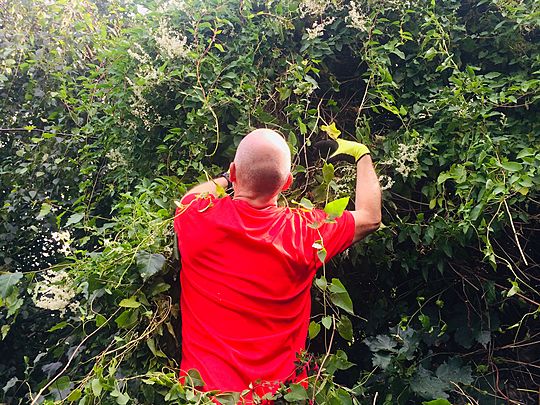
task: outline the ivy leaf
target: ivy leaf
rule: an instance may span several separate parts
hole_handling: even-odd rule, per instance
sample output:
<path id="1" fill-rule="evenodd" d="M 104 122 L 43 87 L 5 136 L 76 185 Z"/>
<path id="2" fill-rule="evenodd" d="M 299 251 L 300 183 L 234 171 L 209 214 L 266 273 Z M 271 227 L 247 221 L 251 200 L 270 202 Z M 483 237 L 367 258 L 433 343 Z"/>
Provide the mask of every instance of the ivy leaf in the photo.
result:
<path id="1" fill-rule="evenodd" d="M 384 353 L 374 353 L 372 361 L 373 366 L 375 367 L 379 367 L 383 370 L 387 369 L 391 362 L 392 357 L 390 354 Z"/>
<path id="2" fill-rule="evenodd" d="M 397 342 L 387 335 L 378 335 L 374 338 L 370 339 L 365 339 L 364 342 L 369 348 L 373 352 L 386 351 L 393 352 L 397 352 L 396 345 L 397 347 Z"/>
<path id="3" fill-rule="evenodd" d="M 24 274 L 20 272 L 15 272 L 13 273 L 5 273 L 0 276 L 0 298 L 4 299 L 10 295 L 12 291 L 14 286 L 20 281 Z"/>
<path id="4" fill-rule="evenodd" d="M 289 388 L 289 392 L 283 396 L 286 401 L 292 402 L 295 401 L 307 400 L 309 398 L 306 390 L 302 385 L 298 384 L 292 384 L 287 388 Z"/>
<path id="5" fill-rule="evenodd" d="M 449 396 L 446 391 L 451 389 L 450 383 L 443 381 L 421 366 L 420 365 L 410 382 L 410 387 L 413 392 L 426 399 L 436 399 L 440 398 L 445 399 Z"/>
<path id="6" fill-rule="evenodd" d="M 442 364 L 437 368 L 436 372 L 436 376 L 441 380 L 445 382 L 452 383 L 471 384 L 473 380 L 471 373 L 471 366 L 466 366 L 462 367 L 459 358 L 452 358 L 447 362 Z"/>
<path id="7" fill-rule="evenodd" d="M 336 128 L 336 126 L 335 122 L 333 122 L 329 125 L 323 125 L 319 128 L 321 128 L 321 130 L 325 131 L 328 136 L 333 139 L 337 139 L 340 136 L 341 132 L 341 131 Z"/>
<path id="8" fill-rule="evenodd" d="M 160 272 L 164 268 L 166 261 L 165 257 L 160 254 L 153 254 L 143 251 L 137 253 L 136 259 L 138 271 L 142 278 L 146 282 L 150 278 Z"/>
<path id="9" fill-rule="evenodd" d="M 350 197 L 345 197 L 338 199 L 328 203 L 323 210 L 329 215 L 329 219 L 333 219 L 341 216 L 346 208 L 348 204 Z"/>

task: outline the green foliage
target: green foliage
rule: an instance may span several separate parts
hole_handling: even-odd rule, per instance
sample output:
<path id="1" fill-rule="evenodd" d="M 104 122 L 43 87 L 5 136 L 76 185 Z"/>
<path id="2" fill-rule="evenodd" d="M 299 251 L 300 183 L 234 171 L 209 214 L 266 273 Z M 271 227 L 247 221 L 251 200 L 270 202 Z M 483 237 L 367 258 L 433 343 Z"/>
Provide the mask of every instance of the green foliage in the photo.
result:
<path id="1" fill-rule="evenodd" d="M 538 278 L 538 187 L 540 183 L 540 62 L 538 2 L 501 0 L 417 2 L 387 0 L 367 1 L 143 1 L 138 5 L 123 0 L 29 1 L 0 1 L 0 219 L 0 315 L 2 354 L 0 369 L 1 400 L 10 403 L 55 402 L 102 403 L 210 403 L 209 395 L 196 390 L 198 374 L 185 386 L 177 384 L 179 322 L 178 317 L 177 255 L 172 229 L 175 202 L 190 185 L 221 172 L 233 156 L 235 147 L 248 130 L 262 125 L 285 134 L 294 157 L 295 184 L 284 197 L 302 209 L 324 207 L 331 217 L 339 217 L 354 194 L 354 167 L 316 161 L 310 145 L 331 135 L 368 144 L 384 189 L 383 228 L 327 265 L 315 279 L 313 315 L 309 328 L 310 352 L 300 361 L 317 366 L 308 373 L 308 388 L 295 384 L 274 394 L 279 401 L 343 404 L 373 403 L 376 398 L 386 404 L 422 403 L 426 404 L 532 402 L 539 382 L 534 364 L 540 297 Z M 313 245 L 322 263 L 328 259 L 323 240 Z M 235 403 L 239 394 L 224 394 L 217 399 L 223 403 Z"/>

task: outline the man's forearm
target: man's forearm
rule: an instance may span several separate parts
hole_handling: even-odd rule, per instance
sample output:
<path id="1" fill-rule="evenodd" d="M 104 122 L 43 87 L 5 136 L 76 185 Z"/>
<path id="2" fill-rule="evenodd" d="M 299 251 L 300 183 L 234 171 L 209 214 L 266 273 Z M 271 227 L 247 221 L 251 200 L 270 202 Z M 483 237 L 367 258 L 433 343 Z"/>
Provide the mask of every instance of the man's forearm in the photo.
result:
<path id="1" fill-rule="evenodd" d="M 365 218 L 377 226 L 381 221 L 381 191 L 378 178 L 373 167 L 372 159 L 370 155 L 364 155 L 357 163 L 356 199 L 355 204 L 356 210 L 361 211 L 369 218 Z"/>
<path id="2" fill-rule="evenodd" d="M 216 184 L 220 186 L 224 189 L 227 189 L 228 185 L 228 180 L 223 177 L 219 177 L 214 179 L 200 184 L 192 188 L 185 193 L 187 194 L 198 194 L 207 192 L 213 195 L 217 196 L 217 189 Z"/>

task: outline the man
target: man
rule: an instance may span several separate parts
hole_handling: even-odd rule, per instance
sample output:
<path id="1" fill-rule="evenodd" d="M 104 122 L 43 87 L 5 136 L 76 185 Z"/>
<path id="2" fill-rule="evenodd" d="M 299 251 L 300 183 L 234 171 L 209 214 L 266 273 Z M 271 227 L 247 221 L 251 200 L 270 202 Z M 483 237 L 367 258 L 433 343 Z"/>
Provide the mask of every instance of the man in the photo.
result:
<path id="1" fill-rule="evenodd" d="M 280 135 L 270 129 L 257 129 L 246 136 L 240 143 L 230 169 L 230 180 L 224 176 L 194 187 L 183 197 L 174 222 L 181 255 L 182 372 L 197 368 L 206 384 L 205 390 L 242 391 L 252 386 L 259 395 L 265 392 L 255 389 L 262 382 L 278 382 L 265 388 L 273 391 L 282 382 L 295 380 L 295 356 L 305 348 L 311 306 L 310 289 L 316 270 L 322 265 L 313 246 L 317 240 L 327 251 L 326 261 L 378 228 L 381 220 L 381 192 L 368 149 L 359 143 L 341 140 L 332 141 L 337 147 L 333 159 L 346 156 L 357 161 L 357 175 L 355 211 L 346 211 L 333 223 L 325 222 L 326 214 L 322 211 L 277 206 L 278 195 L 292 184 L 290 151 L 286 142 Z M 217 198 L 217 185 L 225 189 L 230 181 L 234 190 L 234 197 Z"/>

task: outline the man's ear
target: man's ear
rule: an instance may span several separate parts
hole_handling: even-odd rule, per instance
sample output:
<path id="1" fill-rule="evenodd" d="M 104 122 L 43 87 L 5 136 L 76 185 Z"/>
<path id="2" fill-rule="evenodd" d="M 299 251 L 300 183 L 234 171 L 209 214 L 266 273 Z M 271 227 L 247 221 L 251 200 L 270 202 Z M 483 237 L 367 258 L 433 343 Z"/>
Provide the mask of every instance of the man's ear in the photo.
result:
<path id="1" fill-rule="evenodd" d="M 231 162 L 229 168 L 229 177 L 231 182 L 236 182 L 236 167 L 234 162 Z"/>
<path id="2" fill-rule="evenodd" d="M 293 181 L 293 177 L 291 173 L 290 172 L 285 183 L 281 191 L 285 191 L 285 190 L 289 189 Z"/>

